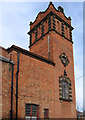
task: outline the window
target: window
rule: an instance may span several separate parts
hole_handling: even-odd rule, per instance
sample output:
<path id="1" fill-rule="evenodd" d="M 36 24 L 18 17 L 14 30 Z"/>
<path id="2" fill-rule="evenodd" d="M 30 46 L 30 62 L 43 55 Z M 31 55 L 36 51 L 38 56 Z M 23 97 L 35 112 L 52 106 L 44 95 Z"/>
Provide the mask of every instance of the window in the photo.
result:
<path id="1" fill-rule="evenodd" d="M 49 118 L 49 109 L 44 109 L 44 118 L 47 119 Z"/>
<path id="2" fill-rule="evenodd" d="M 51 28 L 51 17 L 49 17 L 48 22 L 48 30 L 52 29 Z"/>
<path id="3" fill-rule="evenodd" d="M 68 102 L 72 101 L 72 92 L 71 85 L 71 81 L 67 76 L 67 74 L 65 70 L 64 71 L 64 76 L 63 74 L 60 78 L 59 76 L 59 99 L 61 100 L 70 101 Z"/>
<path id="4" fill-rule="evenodd" d="M 62 81 L 62 96 L 64 99 L 68 99 L 69 97 L 69 86 L 67 82 L 66 81 Z"/>
<path id="5" fill-rule="evenodd" d="M 53 28 L 54 30 L 56 25 L 55 24 L 55 17 L 53 15 Z"/>
<path id="6" fill-rule="evenodd" d="M 37 30 L 36 28 L 35 35 L 35 41 L 37 41 Z"/>
<path id="7" fill-rule="evenodd" d="M 41 27 L 41 36 L 44 35 L 44 22 L 42 22 Z"/>
<path id="8" fill-rule="evenodd" d="M 66 26 L 66 36 L 68 39 L 68 28 Z"/>
<path id="9" fill-rule="evenodd" d="M 32 32 L 30 35 L 30 46 L 32 43 Z"/>
<path id="10" fill-rule="evenodd" d="M 60 34 L 60 24 L 58 20 L 57 23 L 57 30 Z"/>
<path id="11" fill-rule="evenodd" d="M 62 35 L 64 35 L 64 23 L 61 23 L 61 25 Z"/>
<path id="12" fill-rule="evenodd" d="M 26 107 L 25 110 L 26 108 L 25 115 L 26 120 L 37 120 L 38 118 L 38 105 L 32 104 L 26 104 Z"/>
<path id="13" fill-rule="evenodd" d="M 70 40 L 72 40 L 72 33 L 70 28 L 69 30 Z"/>

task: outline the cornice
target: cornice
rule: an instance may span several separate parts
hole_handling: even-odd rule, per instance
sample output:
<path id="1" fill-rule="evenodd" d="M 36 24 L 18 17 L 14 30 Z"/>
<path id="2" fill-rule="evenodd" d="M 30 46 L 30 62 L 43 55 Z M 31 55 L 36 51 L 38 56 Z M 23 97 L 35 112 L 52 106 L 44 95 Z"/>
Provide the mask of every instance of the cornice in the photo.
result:
<path id="1" fill-rule="evenodd" d="M 41 39 L 47 34 L 51 31 L 54 31 L 58 34 L 63 37 L 67 40 L 73 44 L 74 42 L 71 40 L 70 40 L 63 35 L 58 32 L 54 29 L 51 29 L 43 35 L 37 40 L 32 44 L 28 47 L 30 48 L 32 46 Z"/>
<path id="2" fill-rule="evenodd" d="M 70 25 L 57 15 L 52 11 L 50 12 L 37 24 L 26 34 L 29 34 L 30 35 L 35 29 L 37 27 L 42 23 L 40 22 L 43 22 L 47 19 L 49 15 L 55 15 L 55 16 L 59 21 L 64 22 L 64 23 L 67 27 L 71 28 L 71 30 L 75 29 Z"/>

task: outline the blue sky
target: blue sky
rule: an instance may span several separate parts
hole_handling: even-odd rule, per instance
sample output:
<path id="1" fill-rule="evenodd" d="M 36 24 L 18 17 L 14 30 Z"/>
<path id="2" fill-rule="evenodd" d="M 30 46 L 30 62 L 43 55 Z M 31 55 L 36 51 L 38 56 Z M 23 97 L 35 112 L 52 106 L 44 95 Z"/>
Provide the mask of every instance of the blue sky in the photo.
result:
<path id="1" fill-rule="evenodd" d="M 29 25 L 30 21 L 34 21 L 37 15 L 40 11 L 45 11 L 48 6 L 49 2 L 1 2 L 0 5 L 0 34 L 0 45 L 6 48 L 7 48 L 14 44 L 21 47 L 27 49 L 28 51 L 29 41 L 29 37 L 27 34 L 30 28 Z M 74 43 L 73 47 L 74 53 L 74 59 L 75 75 L 75 79 L 76 95 L 76 99 L 78 107 L 78 109 L 82 110 L 83 104 L 83 76 L 82 78 L 83 72 L 83 2 L 53 2 L 54 6 L 57 8 L 58 6 L 62 6 L 64 9 L 65 15 L 68 16 L 66 17 L 71 16 L 72 20 L 72 26 L 74 27 L 73 34 L 73 39 Z"/>

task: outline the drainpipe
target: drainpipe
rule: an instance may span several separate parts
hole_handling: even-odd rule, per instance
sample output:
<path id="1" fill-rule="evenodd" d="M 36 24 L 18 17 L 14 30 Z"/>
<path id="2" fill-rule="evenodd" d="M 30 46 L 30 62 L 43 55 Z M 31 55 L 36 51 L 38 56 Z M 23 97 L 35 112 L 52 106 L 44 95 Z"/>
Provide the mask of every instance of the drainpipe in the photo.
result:
<path id="1" fill-rule="evenodd" d="M 18 80 L 19 68 L 19 51 L 17 54 L 17 66 L 16 79 L 16 120 L 18 119 Z"/>
<path id="2" fill-rule="evenodd" d="M 11 112 L 10 110 L 11 114 L 11 120 L 13 119 L 13 78 L 14 68 L 14 64 L 12 64 L 12 73 L 11 86 Z"/>

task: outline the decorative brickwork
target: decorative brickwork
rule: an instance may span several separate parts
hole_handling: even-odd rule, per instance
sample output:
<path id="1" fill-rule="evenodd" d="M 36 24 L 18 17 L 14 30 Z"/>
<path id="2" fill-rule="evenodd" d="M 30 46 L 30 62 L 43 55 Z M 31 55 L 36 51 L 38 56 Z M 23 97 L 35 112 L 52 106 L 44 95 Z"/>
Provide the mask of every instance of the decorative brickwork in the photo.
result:
<path id="1" fill-rule="evenodd" d="M 67 77 L 67 75 L 64 69 L 64 75 L 60 77 L 59 78 L 59 98 L 62 100 L 68 101 L 72 101 L 72 94 L 71 81 L 69 77 Z M 66 83 L 64 86 L 64 90 L 63 88 L 63 84 L 64 82 L 67 83 L 67 87 L 69 88 L 66 88 Z M 66 89 L 67 89 L 67 90 L 66 91 Z"/>
<path id="2" fill-rule="evenodd" d="M 68 57 L 64 54 L 66 53 L 62 53 L 59 57 L 62 63 L 65 67 L 67 66 L 69 62 Z"/>

